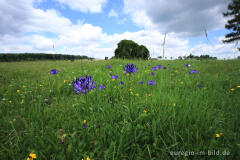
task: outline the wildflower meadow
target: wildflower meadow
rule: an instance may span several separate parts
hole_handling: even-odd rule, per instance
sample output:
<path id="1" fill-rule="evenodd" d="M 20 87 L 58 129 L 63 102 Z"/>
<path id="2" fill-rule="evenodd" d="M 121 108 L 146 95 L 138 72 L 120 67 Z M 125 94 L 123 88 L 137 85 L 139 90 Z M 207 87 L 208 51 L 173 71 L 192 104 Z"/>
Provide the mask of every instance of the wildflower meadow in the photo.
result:
<path id="1" fill-rule="evenodd" d="M 229 159 L 235 160 L 240 159 L 240 60 L 207 60 L 203 61 L 191 60 L 116 60 L 106 60 L 46 61 L 18 62 L 0 62 L 0 159 L 27 160 L 39 159 L 44 160 L 149 160 L 188 159 Z"/>

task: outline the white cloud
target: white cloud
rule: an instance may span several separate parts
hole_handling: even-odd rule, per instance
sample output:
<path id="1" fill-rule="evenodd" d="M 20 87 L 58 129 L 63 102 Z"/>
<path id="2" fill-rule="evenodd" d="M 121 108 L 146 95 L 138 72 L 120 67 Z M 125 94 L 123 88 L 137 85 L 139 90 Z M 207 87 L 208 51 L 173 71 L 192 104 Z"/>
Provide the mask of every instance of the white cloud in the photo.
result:
<path id="1" fill-rule="evenodd" d="M 118 17 L 119 16 L 117 12 L 116 12 L 112 9 L 111 9 L 108 15 L 110 17 Z"/>
<path id="2" fill-rule="evenodd" d="M 78 10 L 82 12 L 98 13 L 103 11 L 102 10 L 103 6 L 107 3 L 107 0 L 55 0 L 58 1 L 60 3 L 64 4 L 68 6 L 72 9 L 74 10 Z"/>

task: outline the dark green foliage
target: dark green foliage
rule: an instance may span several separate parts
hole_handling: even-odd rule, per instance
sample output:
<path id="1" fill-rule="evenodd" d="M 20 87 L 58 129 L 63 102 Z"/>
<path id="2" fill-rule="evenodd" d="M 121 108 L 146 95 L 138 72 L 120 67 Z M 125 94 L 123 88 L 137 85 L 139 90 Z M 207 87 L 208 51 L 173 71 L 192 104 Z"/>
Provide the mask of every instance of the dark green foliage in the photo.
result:
<path id="1" fill-rule="evenodd" d="M 69 55 L 55 54 L 51 54 L 35 53 L 26 53 L 22 54 L 0 54 L 0 62 L 4 62 L 17 61 L 26 61 L 43 60 L 70 60 L 74 61 L 76 59 L 88 59 L 88 57 L 86 56 L 81 56 Z"/>
<path id="2" fill-rule="evenodd" d="M 132 59 L 136 58 L 137 59 L 148 59 L 149 57 L 149 52 L 147 48 L 143 45 L 138 45 L 138 44 L 131 40 L 121 40 L 118 44 L 118 46 L 116 50 L 115 51 L 115 58 Z"/>
<path id="3" fill-rule="evenodd" d="M 190 55 L 184 58 L 185 59 L 192 59 L 201 60 L 212 59 L 216 60 L 217 58 L 216 57 L 212 57 L 208 55 L 205 55 L 195 56 L 191 54 Z M 179 57 L 178 59 L 180 59 Z"/>
<path id="4" fill-rule="evenodd" d="M 223 40 L 224 43 L 229 43 L 240 40 L 240 1 L 238 0 L 232 0 L 232 1 L 228 6 L 228 11 L 224 13 L 223 14 L 224 17 L 232 17 L 232 19 L 228 20 L 227 25 L 226 23 L 225 28 L 231 31 L 232 32 L 226 35 L 225 36 L 226 40 Z M 240 48 L 237 49 L 240 50 Z"/>

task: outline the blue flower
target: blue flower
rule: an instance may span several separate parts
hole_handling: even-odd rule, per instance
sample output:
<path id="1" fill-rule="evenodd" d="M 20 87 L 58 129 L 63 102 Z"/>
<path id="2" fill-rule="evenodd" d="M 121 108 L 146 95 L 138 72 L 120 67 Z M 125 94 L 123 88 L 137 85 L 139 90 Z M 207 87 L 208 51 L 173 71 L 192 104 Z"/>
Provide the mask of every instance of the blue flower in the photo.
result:
<path id="1" fill-rule="evenodd" d="M 158 65 L 157 68 L 160 69 L 163 67 L 160 65 Z"/>
<path id="2" fill-rule="evenodd" d="M 197 87 L 202 88 L 202 85 L 198 84 Z"/>
<path id="3" fill-rule="evenodd" d="M 150 80 L 149 82 L 148 80 L 148 85 L 154 85 L 156 83 L 152 80 Z"/>
<path id="4" fill-rule="evenodd" d="M 132 64 L 127 64 L 126 63 L 125 68 L 123 68 L 125 72 L 131 74 L 135 72 L 137 72 L 138 68 L 137 69 L 136 65 Z"/>
<path id="5" fill-rule="evenodd" d="M 85 122 L 82 126 L 83 129 L 85 129 L 87 125 L 86 124 Z"/>
<path id="6" fill-rule="evenodd" d="M 152 67 L 152 71 L 157 70 L 159 68 L 155 67 Z"/>
<path id="7" fill-rule="evenodd" d="M 144 82 L 142 81 L 140 82 L 138 83 L 140 84 L 144 84 Z"/>
<path id="8" fill-rule="evenodd" d="M 111 75 L 111 78 L 117 80 L 118 78 L 118 76 L 116 75 Z"/>
<path id="9" fill-rule="evenodd" d="M 188 73 L 190 74 L 197 74 L 199 72 L 197 70 L 193 70 Z"/>
<path id="10" fill-rule="evenodd" d="M 100 85 L 99 88 L 99 90 L 105 89 L 105 85 Z"/>
<path id="11" fill-rule="evenodd" d="M 183 65 L 186 67 L 190 67 L 190 65 L 188 64 Z"/>
<path id="12" fill-rule="evenodd" d="M 167 69 L 167 67 L 163 67 L 163 69 Z"/>
<path id="13" fill-rule="evenodd" d="M 150 64 L 147 65 L 150 66 Z"/>
<path id="14" fill-rule="evenodd" d="M 106 68 L 109 69 L 112 67 L 109 65 L 107 65 Z"/>
<path id="15" fill-rule="evenodd" d="M 58 74 L 58 70 L 54 69 L 53 68 L 50 72 L 50 74 Z"/>
<path id="16" fill-rule="evenodd" d="M 76 81 L 73 81 L 72 84 L 74 88 L 73 90 L 76 91 L 76 94 L 85 93 L 88 91 L 86 90 L 91 90 L 95 88 L 94 83 L 95 85 L 95 82 L 91 82 L 91 76 L 86 76 L 84 77 L 85 76 L 81 77 L 80 79 L 78 78 L 76 78 Z"/>
<path id="17" fill-rule="evenodd" d="M 154 75 L 156 74 L 153 72 L 151 72 L 152 77 Z"/>
<path id="18" fill-rule="evenodd" d="M 120 85 L 124 85 L 124 82 L 120 81 Z"/>

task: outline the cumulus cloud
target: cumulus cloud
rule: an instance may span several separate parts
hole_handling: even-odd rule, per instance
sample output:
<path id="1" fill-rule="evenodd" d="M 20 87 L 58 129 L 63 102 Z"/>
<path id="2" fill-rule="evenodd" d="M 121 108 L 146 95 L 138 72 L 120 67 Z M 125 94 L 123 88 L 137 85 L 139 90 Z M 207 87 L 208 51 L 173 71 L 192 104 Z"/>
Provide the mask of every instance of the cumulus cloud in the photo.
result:
<path id="1" fill-rule="evenodd" d="M 222 12 L 226 10 L 228 3 L 232 0 L 210 0 L 206 1 L 198 0 L 184 0 L 184 2 L 177 0 L 172 0 L 170 4 L 168 1 L 162 0 L 124 0 L 124 13 L 129 14 L 134 22 L 138 25 L 147 29 L 153 29 L 151 28 L 157 29 L 161 32 L 172 32 L 176 33 L 180 36 L 198 36 L 203 34 L 204 28 L 208 30 L 223 28 L 226 21 L 223 19 Z"/>
<path id="2" fill-rule="evenodd" d="M 103 11 L 102 10 L 103 6 L 107 3 L 107 0 L 55 0 L 58 1 L 60 3 L 64 4 L 68 6 L 72 9 L 74 10 L 78 10 L 82 12 L 98 13 Z"/>
<path id="3" fill-rule="evenodd" d="M 67 29 L 68 26 L 72 24 L 70 20 L 64 17 L 59 13 L 55 10 L 48 10 L 44 11 L 39 9 L 33 8 L 33 5 L 34 1 L 32 0 L 19 0 L 17 4 L 14 0 L 1 0 L 0 3 L 0 35 L 8 34 L 17 35 L 27 32 L 49 32 L 60 33 Z"/>
<path id="4" fill-rule="evenodd" d="M 111 9 L 108 15 L 110 17 L 118 17 L 119 16 L 117 12 L 116 12 L 112 9 Z"/>

